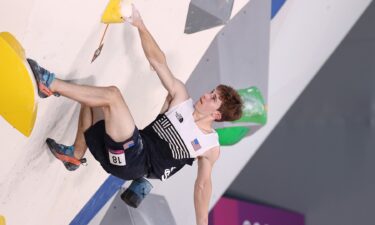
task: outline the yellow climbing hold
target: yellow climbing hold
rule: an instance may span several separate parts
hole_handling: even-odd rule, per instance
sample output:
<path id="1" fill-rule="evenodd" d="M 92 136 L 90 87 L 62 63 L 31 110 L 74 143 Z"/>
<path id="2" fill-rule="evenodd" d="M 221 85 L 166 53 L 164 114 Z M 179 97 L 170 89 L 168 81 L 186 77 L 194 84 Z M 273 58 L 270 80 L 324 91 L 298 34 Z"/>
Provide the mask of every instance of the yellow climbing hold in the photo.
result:
<path id="1" fill-rule="evenodd" d="M 36 88 L 36 84 L 32 77 L 32 73 L 25 59 L 25 52 L 23 48 L 13 35 L 7 32 L 2 32 L 0 35 L 0 115 L 15 128 L 27 137 L 30 135 L 34 125 L 37 111 L 37 106 L 35 98 Z"/>
<path id="2" fill-rule="evenodd" d="M 0 216 L 0 225 L 6 225 L 6 223 L 5 219 L 1 214 Z"/>
<path id="3" fill-rule="evenodd" d="M 122 1 L 120 0 L 110 0 L 102 16 L 101 22 L 106 24 L 115 23 L 120 23 L 124 22 L 124 19 L 121 13 L 121 5 Z"/>

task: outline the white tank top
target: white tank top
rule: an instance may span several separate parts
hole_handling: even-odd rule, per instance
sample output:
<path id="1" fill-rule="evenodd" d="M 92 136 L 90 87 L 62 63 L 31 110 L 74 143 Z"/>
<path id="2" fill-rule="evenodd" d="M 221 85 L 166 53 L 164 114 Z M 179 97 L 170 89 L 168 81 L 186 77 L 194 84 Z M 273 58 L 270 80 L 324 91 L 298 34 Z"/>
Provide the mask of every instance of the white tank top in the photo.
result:
<path id="1" fill-rule="evenodd" d="M 201 131 L 196 124 L 193 117 L 194 108 L 192 99 L 190 97 L 189 99 L 171 108 L 158 120 L 152 126 L 154 130 L 158 134 L 160 138 L 168 142 L 170 149 L 171 149 L 173 158 L 177 159 L 190 158 L 195 158 L 203 154 L 208 150 L 214 147 L 219 146 L 218 135 L 214 129 L 212 133 L 206 134 Z"/>

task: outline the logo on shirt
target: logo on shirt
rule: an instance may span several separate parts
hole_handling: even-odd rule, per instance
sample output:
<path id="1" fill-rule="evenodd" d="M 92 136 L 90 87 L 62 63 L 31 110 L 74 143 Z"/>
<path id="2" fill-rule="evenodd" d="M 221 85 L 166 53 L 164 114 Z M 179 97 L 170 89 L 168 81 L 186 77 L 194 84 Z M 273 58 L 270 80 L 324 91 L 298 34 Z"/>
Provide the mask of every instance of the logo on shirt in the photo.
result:
<path id="1" fill-rule="evenodd" d="M 179 122 L 182 123 L 183 122 L 183 118 L 182 115 L 177 112 L 176 111 L 175 115 Z"/>
<path id="2" fill-rule="evenodd" d="M 195 151 L 199 150 L 200 148 L 201 150 L 201 146 L 197 138 L 196 138 L 192 141 L 191 142 L 192 146 Z"/>
<path id="3" fill-rule="evenodd" d="M 169 169 L 165 169 L 164 174 L 161 178 L 162 178 L 162 181 L 166 180 L 171 174 L 172 173 L 175 168 L 176 170 L 176 167 L 173 167 Z"/>

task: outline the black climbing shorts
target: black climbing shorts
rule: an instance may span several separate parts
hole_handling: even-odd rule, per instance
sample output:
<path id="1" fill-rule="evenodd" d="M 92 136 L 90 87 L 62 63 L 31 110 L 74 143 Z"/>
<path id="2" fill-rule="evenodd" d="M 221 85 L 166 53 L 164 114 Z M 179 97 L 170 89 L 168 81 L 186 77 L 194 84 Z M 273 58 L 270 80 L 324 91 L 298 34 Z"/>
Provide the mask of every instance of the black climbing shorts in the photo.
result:
<path id="1" fill-rule="evenodd" d="M 144 151 L 143 144 L 138 128 L 135 127 L 133 134 L 130 138 L 121 142 L 116 142 L 106 133 L 104 120 L 101 120 L 86 130 L 84 134 L 87 146 L 97 161 L 99 161 L 105 171 L 115 176 L 125 180 L 133 180 L 147 175 L 148 170 L 146 152 Z"/>

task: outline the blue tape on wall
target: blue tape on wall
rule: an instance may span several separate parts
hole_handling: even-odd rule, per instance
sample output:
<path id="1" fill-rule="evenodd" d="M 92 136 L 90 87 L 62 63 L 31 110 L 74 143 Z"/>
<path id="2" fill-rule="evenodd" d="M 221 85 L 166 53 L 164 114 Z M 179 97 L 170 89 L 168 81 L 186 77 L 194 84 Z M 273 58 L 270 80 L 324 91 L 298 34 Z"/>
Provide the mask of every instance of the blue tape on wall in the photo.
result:
<path id="1" fill-rule="evenodd" d="M 283 5 L 286 1 L 287 0 L 272 0 L 272 5 L 271 18 L 273 18 L 278 12 Z"/>
<path id="2" fill-rule="evenodd" d="M 88 224 L 91 220 L 100 210 L 108 201 L 121 187 L 125 182 L 125 181 L 116 177 L 111 175 L 105 181 L 94 195 L 86 204 L 82 209 L 71 222 L 70 225 L 84 225 Z"/>

